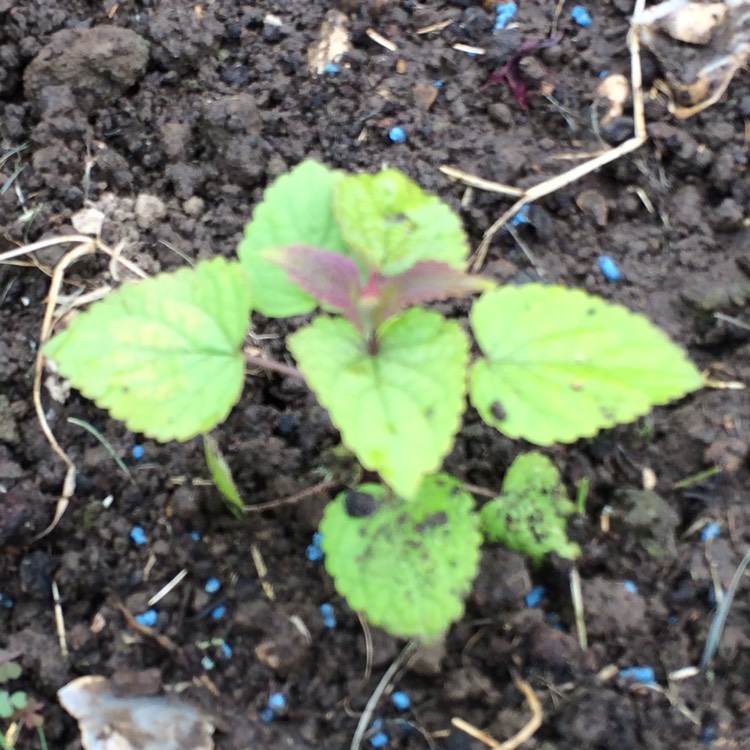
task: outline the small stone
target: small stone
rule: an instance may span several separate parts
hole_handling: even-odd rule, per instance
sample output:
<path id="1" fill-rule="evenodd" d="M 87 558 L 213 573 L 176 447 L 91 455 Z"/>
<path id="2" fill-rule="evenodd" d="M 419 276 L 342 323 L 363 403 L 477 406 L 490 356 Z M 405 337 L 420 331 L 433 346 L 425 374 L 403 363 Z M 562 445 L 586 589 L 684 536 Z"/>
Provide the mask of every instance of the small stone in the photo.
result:
<path id="1" fill-rule="evenodd" d="M 653 491 L 624 488 L 617 492 L 614 505 L 616 509 L 612 516 L 613 527 L 619 534 L 632 534 L 652 557 L 659 559 L 673 557 L 676 553 L 676 530 L 679 523 L 678 514 L 666 501 Z"/>
<path id="2" fill-rule="evenodd" d="M 591 189 L 583 191 L 577 195 L 575 201 L 580 210 L 588 217 L 592 219 L 598 226 L 603 227 L 607 225 L 608 221 L 608 204 L 606 199 L 599 190 Z"/>
<path id="3" fill-rule="evenodd" d="M 183 209 L 185 213 L 193 218 L 198 218 L 205 212 L 205 201 L 201 198 L 197 196 L 193 196 L 185 201 L 183 204 Z"/>
<path id="4" fill-rule="evenodd" d="M 622 144 L 630 138 L 634 136 L 634 124 L 632 119 L 628 117 L 615 117 L 608 123 L 602 124 L 601 133 L 604 140 L 609 144 L 615 146 Z"/>
<path id="5" fill-rule="evenodd" d="M 170 506 L 175 515 L 180 518 L 189 519 L 199 514 L 200 510 L 199 496 L 195 488 L 186 484 L 179 487 L 173 492 L 170 502 Z"/>
<path id="6" fill-rule="evenodd" d="M 163 124 L 160 129 L 161 137 L 161 142 L 165 152 L 170 158 L 176 158 L 180 157 L 184 154 L 190 140 L 191 134 L 190 127 L 186 123 L 182 123 L 170 121 Z"/>
<path id="7" fill-rule="evenodd" d="M 413 86 L 413 94 L 415 102 L 420 109 L 427 111 L 430 109 L 436 100 L 438 95 L 438 88 L 431 84 L 420 83 Z"/>
<path id="8" fill-rule="evenodd" d="M 408 670 L 423 676 L 434 677 L 440 674 L 443 668 L 443 661 L 446 655 L 446 649 L 443 641 L 439 641 L 430 645 L 421 645 L 408 664 Z"/>
<path id="9" fill-rule="evenodd" d="M 154 228 L 166 215 L 167 209 L 165 204 L 160 198 L 148 194 L 142 193 L 137 196 L 134 209 L 137 223 L 140 228 L 146 230 Z"/>
<path id="10" fill-rule="evenodd" d="M 505 126 L 509 126 L 513 120 L 513 116 L 511 108 L 507 105 L 500 102 L 494 102 L 488 106 L 487 111 L 491 119 L 498 124 Z"/>
<path id="11" fill-rule="evenodd" d="M 750 453 L 750 445 L 744 440 L 737 437 L 725 436 L 721 436 L 714 441 L 704 452 L 704 460 L 708 463 L 718 465 L 725 473 L 729 474 L 736 473 L 742 466 Z"/>
<path id="12" fill-rule="evenodd" d="M 709 212 L 709 220 L 712 226 L 716 231 L 723 232 L 732 232 L 741 228 L 744 217 L 743 211 L 741 207 L 737 202 L 730 198 L 726 198 L 711 212 Z"/>
<path id="13" fill-rule="evenodd" d="M 0 395 L 0 441 L 13 445 L 19 444 L 20 438 L 15 419 L 11 409 L 9 399 L 4 395 Z"/>

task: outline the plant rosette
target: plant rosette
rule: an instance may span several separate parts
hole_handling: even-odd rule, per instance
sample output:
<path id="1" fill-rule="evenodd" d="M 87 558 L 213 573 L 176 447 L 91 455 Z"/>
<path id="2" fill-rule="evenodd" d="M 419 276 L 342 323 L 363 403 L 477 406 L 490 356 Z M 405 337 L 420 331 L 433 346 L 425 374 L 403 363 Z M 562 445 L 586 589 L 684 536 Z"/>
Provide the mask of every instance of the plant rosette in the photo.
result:
<path id="1" fill-rule="evenodd" d="M 183 440 L 206 434 L 224 420 L 241 395 L 246 361 L 242 350 L 252 311 L 267 317 L 314 316 L 286 340 L 303 376 L 363 468 L 378 474 L 383 483 L 367 490 L 379 503 L 374 516 L 348 516 L 342 494 L 333 501 L 324 521 L 326 561 L 340 591 L 355 608 L 394 633 L 431 638 L 458 616 L 476 567 L 479 519 L 455 479 L 438 474 L 459 430 L 468 397 L 484 421 L 506 435 L 541 445 L 571 442 L 611 426 L 636 419 L 652 408 L 702 387 L 702 376 L 680 348 L 644 317 L 579 290 L 540 284 L 497 288 L 495 282 L 465 272 L 469 247 L 458 215 L 394 168 L 371 175 L 349 175 L 306 160 L 268 187 L 237 248 L 238 260 L 218 258 L 123 286 L 90 307 L 44 345 L 44 352 L 75 387 L 133 430 L 160 441 Z M 416 551 L 401 561 L 407 577 L 396 576 L 389 596 L 418 608 L 418 614 L 391 618 L 377 595 L 372 605 L 373 580 L 385 582 L 385 549 L 398 561 L 403 549 Z M 244 503 L 214 439 L 207 436 L 204 447 L 211 474 L 233 512 L 240 515 Z M 468 322 L 480 353 L 472 363 L 469 327 L 424 307 L 427 302 L 477 294 Z M 443 544 L 443 552 L 459 572 L 439 583 L 442 567 L 432 552 L 434 544 Z M 511 482 L 501 493 L 519 498 L 533 497 L 539 484 L 523 489 Z M 485 509 L 481 522 L 491 538 L 500 538 L 496 526 Z M 358 589 L 345 569 L 347 558 L 363 580 Z M 558 503 L 550 517 L 566 517 L 564 504 Z M 424 528 L 426 517 L 445 521 Z M 371 526 L 382 530 L 381 538 L 371 538 Z M 560 537 L 552 544 L 571 552 Z"/>

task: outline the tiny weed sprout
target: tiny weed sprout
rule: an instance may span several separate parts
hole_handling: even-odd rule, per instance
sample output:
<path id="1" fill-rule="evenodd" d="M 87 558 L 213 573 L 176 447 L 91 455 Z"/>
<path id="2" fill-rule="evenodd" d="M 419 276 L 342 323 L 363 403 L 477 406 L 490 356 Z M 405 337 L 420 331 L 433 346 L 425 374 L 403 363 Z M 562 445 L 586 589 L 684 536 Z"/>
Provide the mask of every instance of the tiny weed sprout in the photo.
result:
<path id="1" fill-rule="evenodd" d="M 539 452 L 519 456 L 508 471 L 498 496 L 479 509 L 458 478 L 440 472 L 459 432 L 468 398 L 483 420 L 502 434 L 543 446 L 572 442 L 642 415 L 703 385 L 701 375 L 678 347 L 644 317 L 579 290 L 539 284 L 503 287 L 466 271 L 469 246 L 458 215 L 394 168 L 374 174 L 349 175 L 307 160 L 271 184 L 247 225 L 235 259 L 218 258 L 123 286 L 76 317 L 45 345 L 44 352 L 74 386 L 137 434 L 160 441 L 187 440 L 202 434 L 209 469 L 230 510 L 239 516 L 245 507 L 211 431 L 222 422 L 239 399 L 246 375 L 243 348 L 251 313 L 273 319 L 313 314 L 285 340 L 300 371 L 272 362 L 268 367 L 280 376 L 303 376 L 338 430 L 344 447 L 376 481 L 344 485 L 325 510 L 319 533 L 305 552 L 309 561 L 323 559 L 337 589 L 352 608 L 393 634 L 428 641 L 438 638 L 463 612 L 463 600 L 476 576 L 483 538 L 525 553 L 538 565 L 549 551 L 574 560 L 580 549 L 566 535 L 566 522 L 575 509 L 552 462 Z M 449 319 L 425 303 L 475 295 L 467 322 Z M 522 48 L 521 57 L 549 44 L 533 42 Z"/>
<path id="2" fill-rule="evenodd" d="M 4 688 L 0 690 L 0 718 L 5 719 L 10 719 L 16 712 L 25 708 L 27 704 L 27 698 L 26 693 L 19 691 L 12 692 Z M 4 685 L 9 682 L 16 679 L 21 676 L 22 671 L 20 666 L 16 662 L 8 661 L 0 664 L 0 685 Z"/>
<path id="3" fill-rule="evenodd" d="M 13 656 L 9 651 L 0 652 L 0 749 L 5 750 L 11 750 L 22 745 L 16 744 L 23 727 L 35 728 L 42 748 L 47 748 L 46 738 L 43 727 L 43 718 L 38 712 L 42 705 L 30 698 L 25 691 L 11 689 L 9 683 L 19 678 L 22 673 L 22 668 L 18 663 L 8 659 Z M 7 728 L 2 725 L 7 721 Z"/>

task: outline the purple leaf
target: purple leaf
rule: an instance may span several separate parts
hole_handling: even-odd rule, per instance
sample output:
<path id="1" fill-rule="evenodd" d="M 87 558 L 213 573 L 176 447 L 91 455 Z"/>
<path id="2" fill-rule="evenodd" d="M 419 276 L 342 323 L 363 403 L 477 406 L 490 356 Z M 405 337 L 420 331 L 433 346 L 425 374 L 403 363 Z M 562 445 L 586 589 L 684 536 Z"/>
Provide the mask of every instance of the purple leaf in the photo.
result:
<path id="1" fill-rule="evenodd" d="M 303 245 L 294 245 L 289 247 L 269 249 L 263 252 L 264 257 L 284 270 L 291 281 L 320 302 L 341 311 L 345 317 L 356 324 L 358 319 L 357 302 L 361 285 L 361 272 L 353 259 L 335 252 Z"/>
<path id="2" fill-rule="evenodd" d="M 494 287 L 494 282 L 468 273 L 442 262 L 434 261 L 424 261 L 416 264 L 404 272 L 394 277 L 383 277 L 377 274 L 376 283 L 379 289 L 380 304 L 378 310 L 378 325 L 405 308 L 425 302 L 443 299 L 481 292 Z"/>
<path id="3" fill-rule="evenodd" d="M 534 54 L 540 50 L 554 46 L 561 41 L 562 37 L 555 38 L 528 40 L 521 43 L 502 67 L 493 73 L 483 86 L 498 84 L 505 85 L 511 92 L 515 100 L 523 110 L 528 110 L 529 89 L 521 74 L 520 65 L 521 60 Z"/>

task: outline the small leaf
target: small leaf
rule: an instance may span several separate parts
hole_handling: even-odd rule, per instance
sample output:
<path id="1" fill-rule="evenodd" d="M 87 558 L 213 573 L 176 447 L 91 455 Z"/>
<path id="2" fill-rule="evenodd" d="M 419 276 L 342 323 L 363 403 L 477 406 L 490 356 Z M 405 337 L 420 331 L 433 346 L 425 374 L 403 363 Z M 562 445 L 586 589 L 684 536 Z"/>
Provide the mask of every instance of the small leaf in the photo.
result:
<path id="1" fill-rule="evenodd" d="M 21 667 L 18 663 L 11 661 L 3 663 L 0 663 L 0 684 L 2 684 L 18 678 L 22 673 Z"/>
<path id="2" fill-rule="evenodd" d="M 344 177 L 334 185 L 334 209 L 346 241 L 355 251 L 354 255 L 372 269 L 389 276 L 402 272 L 422 260 L 440 261 L 457 268 L 462 268 L 468 251 L 468 244 L 459 218 L 448 205 L 440 201 L 437 197 L 426 194 L 417 184 L 396 169 L 386 169 L 374 175 L 363 174 Z"/>
<path id="3" fill-rule="evenodd" d="M 361 284 L 361 272 L 354 260 L 335 252 L 307 246 L 296 245 L 288 247 L 266 250 L 261 254 L 267 259 L 284 270 L 290 281 L 315 298 L 317 302 L 327 305 L 343 313 L 348 320 L 355 322 L 358 316 L 356 302 Z"/>
<path id="4" fill-rule="evenodd" d="M 11 717 L 14 714 L 15 710 L 11 702 L 9 693 L 4 690 L 0 690 L 0 718 L 7 719 Z"/>
<path id="5" fill-rule="evenodd" d="M 343 254 L 349 254 L 332 210 L 333 186 L 343 175 L 312 160 L 308 160 L 299 164 L 287 174 L 280 176 L 266 189 L 262 202 L 255 208 L 252 220 L 246 225 L 244 238 L 236 248 L 241 262 L 250 280 L 254 309 L 268 317 L 282 317 L 305 314 L 317 306 L 316 300 L 289 279 L 283 270 L 262 255 L 262 251 L 272 248 L 300 244 L 323 248 Z"/>
<path id="6" fill-rule="evenodd" d="M 22 691 L 16 691 L 10 695 L 10 702 L 15 710 L 23 710 L 28 704 L 27 694 Z"/>
<path id="7" fill-rule="evenodd" d="M 463 412 L 468 349 L 467 336 L 457 323 L 445 320 L 437 313 L 414 308 L 388 321 L 378 330 L 376 354 L 369 353 L 367 340 L 346 320 L 321 317 L 288 338 L 287 343 L 309 384 L 341 433 L 344 444 L 355 453 L 364 467 L 377 472 L 401 497 L 410 498 L 415 493 L 424 476 L 437 470 L 451 446 Z"/>
<path id="8" fill-rule="evenodd" d="M 426 477 L 412 501 L 392 500 L 382 486 L 368 483 L 357 488 L 356 493 L 374 496 L 376 510 L 366 515 L 353 515 L 347 512 L 347 499 L 352 492 L 343 492 L 327 507 L 320 527 L 326 567 L 334 579 L 336 587 L 354 610 L 364 613 L 370 622 L 395 636 L 414 637 L 427 641 L 440 637 L 463 612 L 463 600 L 477 572 L 481 539 L 472 497 L 462 490 L 459 481 L 447 475 Z"/>
<path id="9" fill-rule="evenodd" d="M 217 440 L 210 434 L 205 434 L 203 437 L 206 462 L 214 484 L 224 499 L 229 510 L 237 517 L 242 517 L 245 505 L 234 482 L 231 471 L 219 447 Z"/>
<path id="10" fill-rule="evenodd" d="M 380 313 L 381 322 L 389 318 L 408 307 L 426 302 L 446 299 L 486 291 L 495 287 L 495 282 L 463 271 L 447 264 L 435 261 L 421 261 L 397 276 L 378 276 L 377 280 L 382 302 L 382 309 Z"/>
<path id="11" fill-rule="evenodd" d="M 593 436 L 600 429 L 636 419 L 654 407 L 702 387 L 702 376 L 680 348 L 643 316 L 583 292 L 555 286 L 530 284 L 516 287 L 507 286 L 484 295 L 474 305 L 471 316 L 472 329 L 485 356 L 473 365 L 470 380 L 470 398 L 484 420 L 511 438 L 522 438 L 541 445 Z"/>
<path id="12" fill-rule="evenodd" d="M 80 391 L 127 425 L 129 429 L 164 442 L 172 439 L 186 440 L 210 429 L 225 418 L 240 395 L 244 379 L 244 361 L 240 349 L 248 324 L 250 297 L 247 281 L 238 264 L 216 258 L 189 268 L 124 285 L 80 315 L 45 345 L 45 354 L 57 363 L 60 371 Z"/>
<path id="13" fill-rule="evenodd" d="M 566 532 L 568 516 L 575 510 L 575 506 L 568 498 L 557 468 L 546 456 L 536 451 L 518 456 L 508 470 L 504 479 L 501 495 L 483 506 L 480 512 L 483 533 L 489 541 L 500 543 L 510 549 L 528 555 L 536 564 L 540 564 L 545 554 L 555 552 L 566 559 L 576 559 L 580 554 L 579 546 L 569 540 Z"/>

